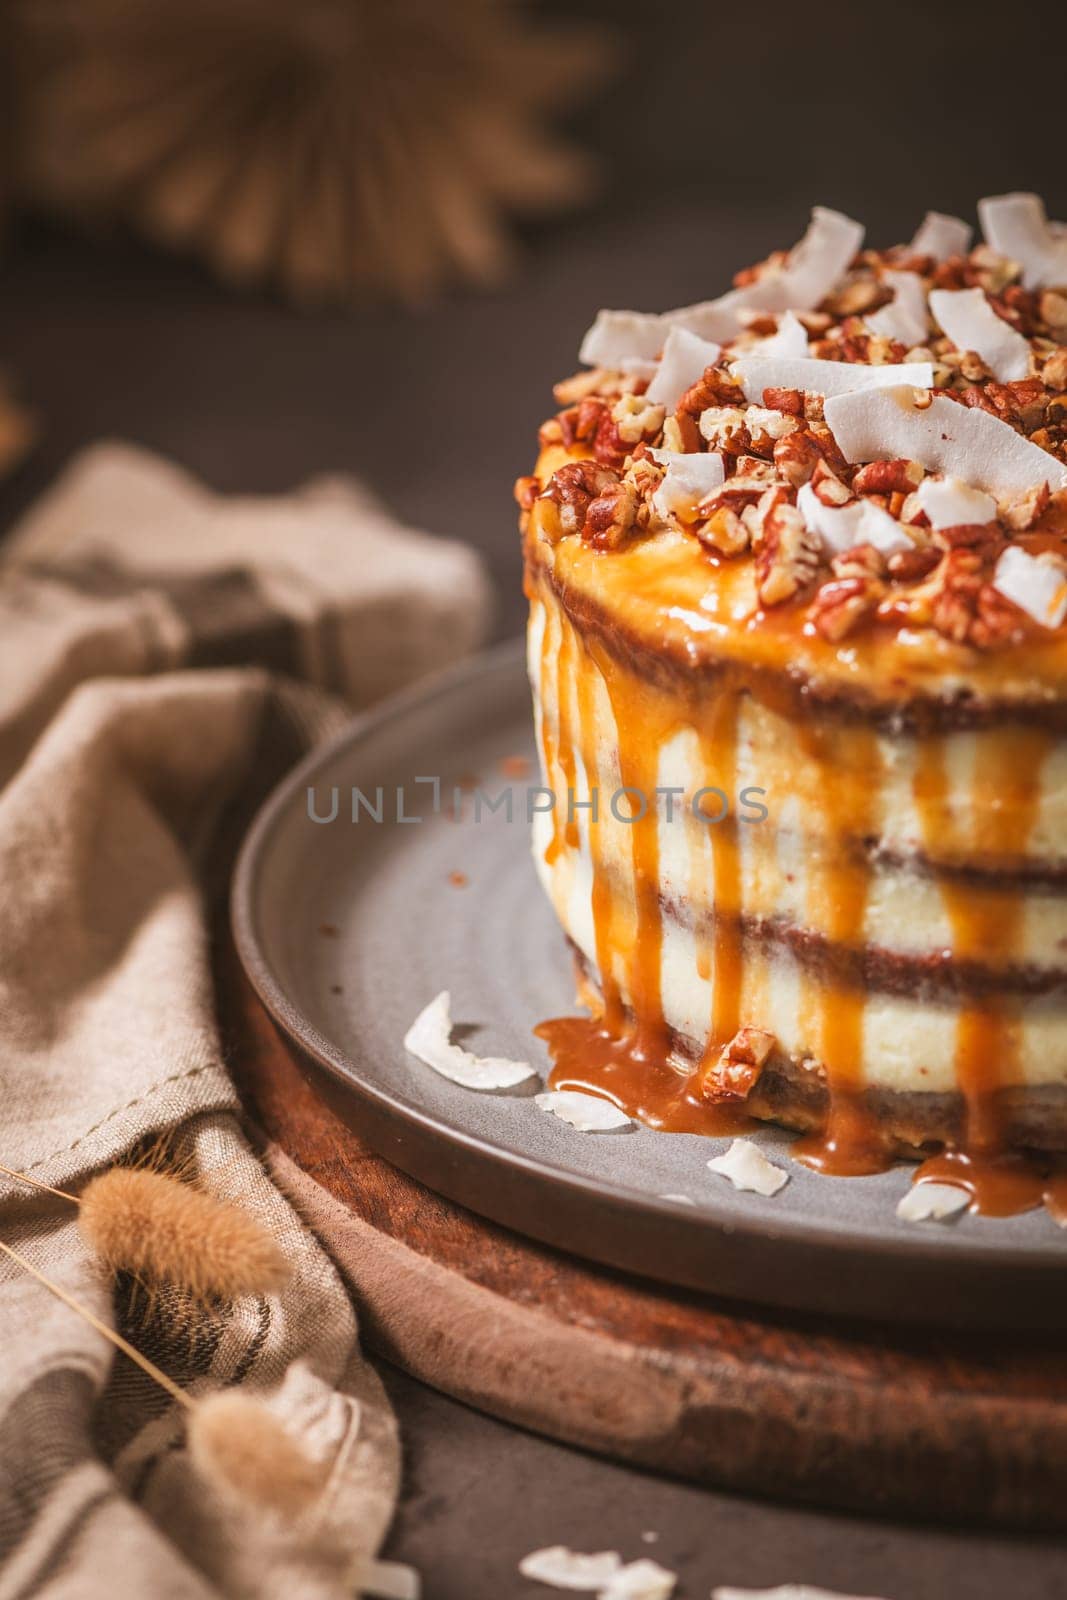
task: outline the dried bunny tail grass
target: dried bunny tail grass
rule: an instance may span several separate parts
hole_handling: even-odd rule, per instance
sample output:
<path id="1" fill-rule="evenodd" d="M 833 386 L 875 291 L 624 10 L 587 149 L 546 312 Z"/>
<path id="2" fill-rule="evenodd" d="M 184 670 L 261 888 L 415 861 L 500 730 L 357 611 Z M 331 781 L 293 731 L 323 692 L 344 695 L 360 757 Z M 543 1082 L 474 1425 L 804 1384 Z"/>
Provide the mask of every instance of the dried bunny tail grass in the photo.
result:
<path id="1" fill-rule="evenodd" d="M 458 0 L 437 7 L 422 0 L 318 0 L 313 6 L 248 0 L 16 0 L 13 9 L 21 118 L 19 186 L 27 199 L 87 216 L 128 219 L 150 235 L 205 258 L 230 280 L 277 283 L 298 301 L 345 301 L 369 296 L 418 301 L 453 281 L 493 282 L 511 259 L 510 216 L 565 208 L 587 197 L 593 164 L 553 129 L 554 118 L 606 75 L 613 51 L 609 30 L 534 18 L 504 0 Z"/>
<path id="2" fill-rule="evenodd" d="M 308 1457 L 281 1423 L 262 1402 L 233 1390 L 210 1395 L 195 1406 L 189 1420 L 187 1434 L 192 1462 L 209 1482 L 251 1503 L 285 1517 L 295 1517 L 305 1510 L 323 1486 L 326 1469 Z"/>
<path id="3" fill-rule="evenodd" d="M 198 1301 L 228 1300 L 251 1294 L 270 1294 L 284 1285 L 291 1269 L 275 1240 L 254 1217 L 240 1207 L 219 1200 L 168 1174 L 143 1168 L 116 1167 L 93 1179 L 82 1194 L 79 1227 L 85 1242 L 112 1272 L 126 1271 L 145 1284 L 174 1283 L 183 1286 Z"/>

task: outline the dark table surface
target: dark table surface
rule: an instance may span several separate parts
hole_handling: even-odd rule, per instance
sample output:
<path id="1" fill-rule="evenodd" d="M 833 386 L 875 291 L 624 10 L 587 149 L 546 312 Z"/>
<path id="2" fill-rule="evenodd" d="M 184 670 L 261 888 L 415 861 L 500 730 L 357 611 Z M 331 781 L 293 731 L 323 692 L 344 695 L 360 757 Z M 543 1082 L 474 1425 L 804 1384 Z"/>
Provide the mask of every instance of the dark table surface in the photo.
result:
<path id="1" fill-rule="evenodd" d="M 772 205 L 747 202 L 716 213 L 701 199 L 650 200 L 639 232 L 611 205 L 591 219 L 545 233 L 532 245 L 522 277 L 495 299 L 461 298 L 415 317 L 391 311 L 302 317 L 263 297 L 236 297 L 197 270 L 120 241 L 80 242 L 41 224 L 16 229 L 0 292 L 0 357 L 18 376 L 44 427 L 33 461 L 0 488 L 0 526 L 5 526 L 81 445 L 108 435 L 135 441 L 169 455 L 222 491 L 282 492 L 317 472 L 347 470 L 365 477 L 403 518 L 436 532 L 469 540 L 483 552 L 498 587 L 497 635 L 517 632 L 523 618 L 511 480 L 530 465 L 534 427 L 548 410 L 550 382 L 575 366 L 578 339 L 592 309 L 602 304 L 668 305 L 719 292 L 733 267 L 799 235 L 810 199 L 847 199 L 805 187 L 802 196 Z M 486 1419 L 396 1373 L 386 1373 L 405 1443 L 405 1487 L 387 1553 L 421 1568 L 428 1600 L 475 1600 L 551 1593 L 518 1577 L 515 1563 L 532 1548 L 561 1541 L 579 1549 L 619 1548 L 629 1559 L 647 1553 L 680 1573 L 682 1597 L 706 1597 L 713 1582 L 758 1587 L 794 1580 L 894 1600 L 1049 1600 L 1067 1593 L 1067 1555 L 1062 1544 L 890 1524 L 742 1501 L 612 1465 Z"/>

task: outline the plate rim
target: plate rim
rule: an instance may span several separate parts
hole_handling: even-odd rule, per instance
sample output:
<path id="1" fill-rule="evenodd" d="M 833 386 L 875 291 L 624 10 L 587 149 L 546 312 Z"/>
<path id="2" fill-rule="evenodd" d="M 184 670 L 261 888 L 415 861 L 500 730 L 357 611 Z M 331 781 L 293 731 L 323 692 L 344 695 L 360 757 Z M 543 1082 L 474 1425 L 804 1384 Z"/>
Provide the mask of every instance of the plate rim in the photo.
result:
<path id="1" fill-rule="evenodd" d="M 728 1233 L 737 1241 L 814 1248 L 825 1261 L 854 1262 L 861 1253 L 872 1267 L 889 1258 L 924 1274 L 944 1269 L 995 1273 L 1010 1266 L 1016 1276 L 1045 1281 L 1058 1267 L 1046 1251 L 1029 1245 L 1011 1250 L 1010 1259 L 1001 1259 L 988 1247 L 966 1239 L 955 1241 L 950 1252 L 925 1237 L 856 1236 L 801 1217 L 724 1216 L 707 1203 L 691 1208 L 561 1167 L 500 1146 L 441 1120 L 432 1112 L 404 1100 L 378 1082 L 321 1031 L 290 996 L 269 959 L 259 932 L 257 912 L 261 867 L 278 829 L 309 779 L 386 724 L 449 694 L 473 679 L 525 669 L 525 637 L 520 634 L 423 677 L 363 711 L 325 743 L 309 752 L 282 778 L 260 805 L 241 845 L 231 878 L 230 925 L 240 963 L 257 997 L 275 1025 L 306 1056 L 346 1090 L 369 1102 L 385 1117 L 398 1119 L 416 1134 L 478 1158 L 480 1163 L 624 1213 L 643 1212 L 703 1236 Z M 516 1231 L 563 1249 L 556 1240 L 483 1210 L 482 1214 Z M 619 1269 L 617 1258 L 571 1251 Z M 649 1279 L 649 1269 L 639 1265 L 624 1269 Z M 921 1314 L 904 1319 L 928 1324 L 939 1319 Z M 773 1296 L 765 1304 L 804 1306 Z M 674 1275 L 654 1281 L 682 1284 Z M 845 1307 L 838 1316 L 856 1315 Z"/>

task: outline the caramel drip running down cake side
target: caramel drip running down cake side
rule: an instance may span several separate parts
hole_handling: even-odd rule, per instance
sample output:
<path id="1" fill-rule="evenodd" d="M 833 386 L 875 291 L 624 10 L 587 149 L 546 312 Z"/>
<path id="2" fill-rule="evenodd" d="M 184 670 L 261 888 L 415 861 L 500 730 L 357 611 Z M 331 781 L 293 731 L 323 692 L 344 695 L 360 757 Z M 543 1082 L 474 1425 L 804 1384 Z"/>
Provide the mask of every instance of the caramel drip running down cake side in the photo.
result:
<path id="1" fill-rule="evenodd" d="M 831 1174 L 878 1172 L 904 1153 L 922 1161 L 917 1174 L 964 1184 L 978 1209 L 1002 1215 L 1045 1203 L 1064 1212 L 1067 1116 L 1067 240 L 1034 196 L 1008 195 L 980 202 L 983 243 L 960 220 L 930 213 L 910 244 L 875 252 L 851 219 L 817 208 L 800 244 L 740 273 L 722 297 L 668 313 L 600 312 L 581 345 L 582 371 L 558 385 L 534 473 L 518 481 L 530 615 L 529 662 L 543 775 L 556 803 L 535 820 L 534 859 L 576 960 L 580 997 L 592 1014 L 545 1021 L 555 1086 L 593 1090 L 656 1128 L 723 1134 L 769 1119 L 797 1130 L 796 1158 Z"/>

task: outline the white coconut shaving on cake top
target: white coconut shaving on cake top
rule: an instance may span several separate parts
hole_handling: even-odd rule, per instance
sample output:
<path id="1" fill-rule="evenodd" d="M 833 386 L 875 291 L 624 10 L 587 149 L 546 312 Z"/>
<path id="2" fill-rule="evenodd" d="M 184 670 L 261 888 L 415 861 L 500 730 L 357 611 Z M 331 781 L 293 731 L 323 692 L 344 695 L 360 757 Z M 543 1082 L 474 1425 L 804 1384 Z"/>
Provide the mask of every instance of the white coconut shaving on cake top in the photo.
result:
<path id="1" fill-rule="evenodd" d="M 914 388 L 929 389 L 934 383 L 933 363 L 926 362 L 878 365 L 817 359 L 769 356 L 758 353 L 739 357 L 731 366 L 731 373 L 740 382 L 746 399 L 753 403 L 762 403 L 767 388 L 796 390 L 830 397 L 854 392 L 906 384 Z"/>
<path id="2" fill-rule="evenodd" d="M 995 312 L 982 288 L 957 290 L 933 290 L 929 296 L 930 309 L 939 325 L 960 351 L 974 351 L 998 381 L 1005 383 L 1026 378 L 1030 373 L 1032 362 L 1029 341 Z"/>
<path id="3" fill-rule="evenodd" d="M 653 404 L 662 404 L 672 412 L 686 391 L 699 380 L 706 368 L 716 362 L 721 352 L 721 346 L 704 339 L 682 327 L 672 327 L 667 336 L 659 364 L 646 392 L 646 399 Z"/>

